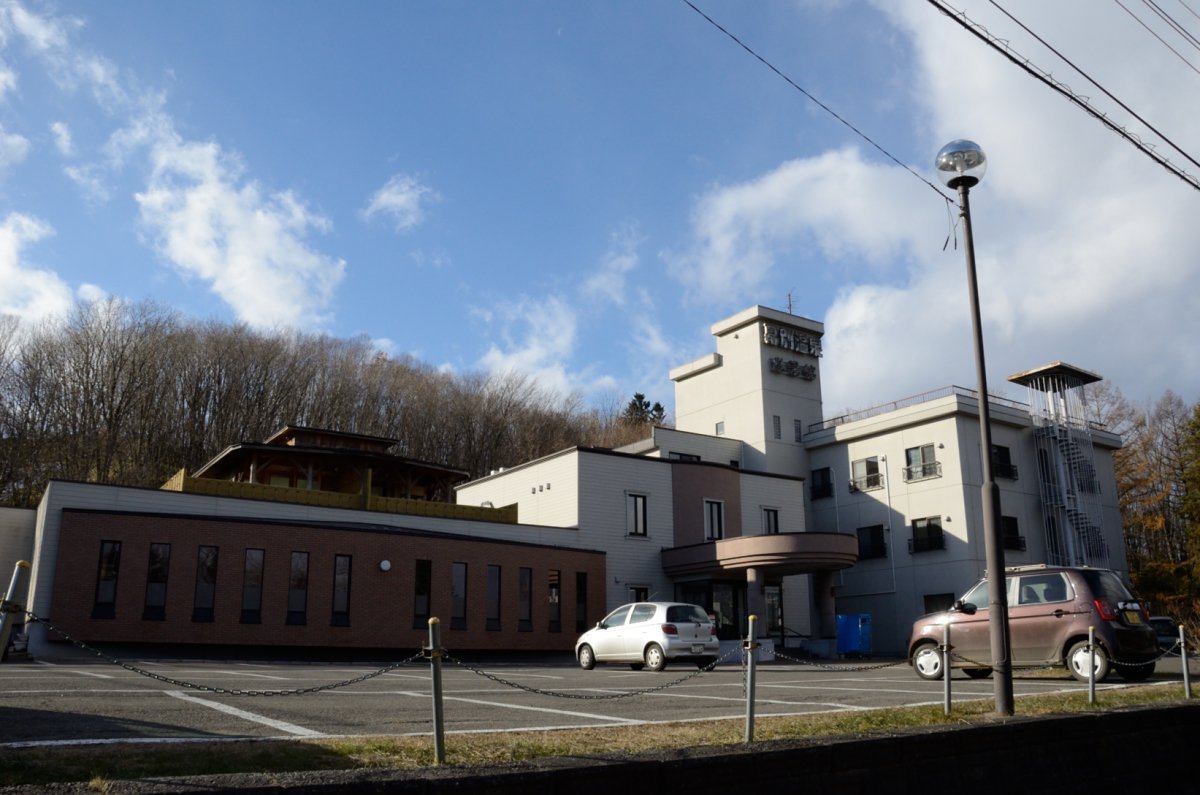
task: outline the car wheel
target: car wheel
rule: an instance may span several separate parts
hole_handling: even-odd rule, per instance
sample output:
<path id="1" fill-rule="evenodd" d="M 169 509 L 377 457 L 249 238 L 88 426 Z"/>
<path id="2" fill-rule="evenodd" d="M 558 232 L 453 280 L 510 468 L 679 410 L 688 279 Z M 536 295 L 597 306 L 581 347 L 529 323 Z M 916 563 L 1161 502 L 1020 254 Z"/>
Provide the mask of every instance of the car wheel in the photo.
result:
<path id="1" fill-rule="evenodd" d="M 592 670 L 596 663 L 594 653 L 590 646 L 585 644 L 578 649 L 578 661 L 581 668 L 585 670 Z"/>
<path id="2" fill-rule="evenodd" d="M 1086 640 L 1081 640 L 1072 645 L 1067 655 L 1067 662 L 1068 668 L 1075 679 L 1085 682 L 1089 680 L 1089 657 L 1088 644 Z M 1104 681 L 1108 676 L 1110 669 L 1109 657 L 1103 648 L 1097 644 L 1094 647 L 1094 675 L 1097 682 Z"/>
<path id="3" fill-rule="evenodd" d="M 913 656 L 913 667 L 918 676 L 927 680 L 941 680 L 943 676 L 943 661 L 942 654 L 934 643 L 925 643 L 918 647 Z"/>
<path id="4" fill-rule="evenodd" d="M 991 667 L 986 667 L 982 668 L 967 668 L 963 669 L 965 674 L 970 678 L 975 679 L 984 679 L 990 676 L 993 671 Z"/>
<path id="5" fill-rule="evenodd" d="M 1139 682 L 1147 679 L 1155 672 L 1155 662 L 1136 665 L 1121 665 L 1117 666 L 1117 672 L 1124 680 L 1132 682 Z"/>
<path id="6" fill-rule="evenodd" d="M 666 666 L 666 659 L 662 648 L 657 644 L 653 643 L 646 647 L 644 655 L 646 668 L 651 671 L 657 672 L 663 670 Z"/>

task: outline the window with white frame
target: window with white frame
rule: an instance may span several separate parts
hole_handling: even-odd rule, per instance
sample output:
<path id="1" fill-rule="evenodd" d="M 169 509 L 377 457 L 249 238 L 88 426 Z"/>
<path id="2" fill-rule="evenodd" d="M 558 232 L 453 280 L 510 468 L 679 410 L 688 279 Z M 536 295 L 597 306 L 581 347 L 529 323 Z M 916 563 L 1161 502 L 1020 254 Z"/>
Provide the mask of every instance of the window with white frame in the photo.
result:
<path id="1" fill-rule="evenodd" d="M 941 476 L 941 464 L 937 461 L 933 443 L 906 449 L 906 464 L 903 475 L 906 482 L 918 481 Z"/>
<path id="2" fill-rule="evenodd" d="M 779 510 L 776 508 L 770 508 L 764 507 L 762 510 L 762 524 L 763 534 L 770 535 L 779 534 Z"/>
<path id="3" fill-rule="evenodd" d="M 705 540 L 721 540 L 724 535 L 724 502 L 717 500 L 704 500 L 705 524 Z"/>
<path id="4" fill-rule="evenodd" d="M 851 491 L 866 491 L 883 487 L 883 477 L 880 471 L 879 458 L 874 456 L 868 458 L 860 459 L 852 462 L 852 476 L 849 486 Z"/>
<path id="5" fill-rule="evenodd" d="M 638 493 L 629 493 L 627 497 L 627 534 L 634 536 L 646 536 L 648 531 L 647 526 L 647 495 Z"/>

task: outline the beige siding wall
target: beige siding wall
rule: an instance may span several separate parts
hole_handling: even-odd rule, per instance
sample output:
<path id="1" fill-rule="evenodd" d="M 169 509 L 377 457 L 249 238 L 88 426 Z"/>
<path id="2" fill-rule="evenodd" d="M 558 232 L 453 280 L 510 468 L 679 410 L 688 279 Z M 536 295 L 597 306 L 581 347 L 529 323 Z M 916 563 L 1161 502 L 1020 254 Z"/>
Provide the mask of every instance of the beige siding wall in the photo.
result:
<path id="1" fill-rule="evenodd" d="M 514 504 L 518 504 L 518 521 L 522 524 L 545 525 L 555 527 L 579 527 L 578 499 L 579 495 L 579 452 L 573 449 L 462 485 L 457 490 L 456 503 L 477 506 L 489 501 L 497 508 Z"/>

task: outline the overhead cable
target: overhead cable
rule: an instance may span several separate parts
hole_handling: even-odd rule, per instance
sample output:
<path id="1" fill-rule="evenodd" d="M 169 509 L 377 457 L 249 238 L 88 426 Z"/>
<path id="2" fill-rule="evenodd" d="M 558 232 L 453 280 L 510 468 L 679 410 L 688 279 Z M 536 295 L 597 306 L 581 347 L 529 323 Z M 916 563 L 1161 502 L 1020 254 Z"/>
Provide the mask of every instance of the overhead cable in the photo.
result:
<path id="1" fill-rule="evenodd" d="M 718 30 L 724 34 L 795 89 L 892 161 L 903 168 L 932 189 L 947 203 L 951 201 L 940 188 L 921 175 L 908 165 L 902 162 L 859 129 L 799 85 L 778 68 L 732 33 L 706 14 L 689 0 L 683 0 L 688 6 Z"/>
<path id="2" fill-rule="evenodd" d="M 1190 185 L 1194 189 L 1200 191 L 1200 180 L 1185 171 L 1157 152 L 1154 147 L 1112 120 L 1103 112 L 1093 107 L 1086 98 L 1076 94 L 1066 85 L 1034 65 L 1026 58 L 1015 52 L 1007 43 L 994 36 L 983 26 L 969 19 L 964 12 L 947 6 L 938 0 L 926 0 L 948 17 L 1029 74 L 1047 85 L 1105 126 L 1123 138 L 1144 154 L 1166 170 Z"/>
<path id="3" fill-rule="evenodd" d="M 1200 70 L 1169 44 L 1143 21 L 1119 0 L 1113 1 L 1124 10 L 1148 32 L 1158 40 L 1165 47 L 1174 54 L 1190 68 L 1200 74 Z"/>

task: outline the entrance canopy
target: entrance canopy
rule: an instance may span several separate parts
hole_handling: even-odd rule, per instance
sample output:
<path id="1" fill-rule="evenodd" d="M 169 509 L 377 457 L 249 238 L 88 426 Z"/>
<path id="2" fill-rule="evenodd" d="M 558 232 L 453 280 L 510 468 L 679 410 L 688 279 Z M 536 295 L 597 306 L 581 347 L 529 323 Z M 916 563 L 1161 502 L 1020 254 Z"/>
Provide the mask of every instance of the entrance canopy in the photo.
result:
<path id="1" fill-rule="evenodd" d="M 662 550 L 662 563 L 665 573 L 674 578 L 686 576 L 719 576 L 736 570 L 755 569 L 765 576 L 778 577 L 844 569 L 853 566 L 858 556 L 858 541 L 855 536 L 839 533 L 812 533 L 807 532 L 738 537 Z"/>

